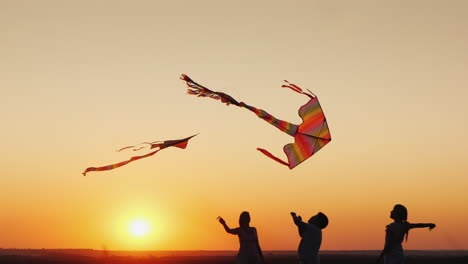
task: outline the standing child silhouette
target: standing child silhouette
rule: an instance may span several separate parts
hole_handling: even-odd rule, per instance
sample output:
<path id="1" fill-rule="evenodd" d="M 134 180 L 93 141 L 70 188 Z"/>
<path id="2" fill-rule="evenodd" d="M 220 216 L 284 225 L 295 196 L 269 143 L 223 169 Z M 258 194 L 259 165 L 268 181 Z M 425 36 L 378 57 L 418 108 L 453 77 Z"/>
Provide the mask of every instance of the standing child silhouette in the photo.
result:
<path id="1" fill-rule="evenodd" d="M 309 219 L 308 223 L 303 222 L 301 216 L 297 216 L 295 212 L 290 212 L 294 222 L 298 228 L 299 236 L 300 234 L 301 239 L 298 250 L 298 254 L 299 260 L 301 264 L 320 264 L 320 259 L 318 253 L 321 245 L 322 239 L 322 231 L 328 224 L 328 219 L 326 215 L 320 212 L 314 216 Z"/>
<path id="2" fill-rule="evenodd" d="M 408 215 L 406 207 L 400 204 L 396 204 L 391 212 L 390 217 L 394 222 L 386 226 L 385 246 L 377 261 L 378 264 L 384 257 L 384 264 L 403 264 L 405 259 L 403 251 L 402 244 L 405 234 L 407 241 L 409 230 L 415 228 L 423 228 L 428 227 L 431 231 L 436 225 L 432 223 L 424 223 L 412 224 L 407 221 L 407 215 Z"/>
<path id="3" fill-rule="evenodd" d="M 237 258 L 237 264 L 264 264 L 264 258 L 259 243 L 256 228 L 249 226 L 250 222 L 250 216 L 248 212 L 245 211 L 240 214 L 239 221 L 239 228 L 230 229 L 225 222 L 224 218 L 218 217 L 219 221 L 223 226 L 227 233 L 233 234 L 238 236 L 239 240 L 240 246 Z"/>

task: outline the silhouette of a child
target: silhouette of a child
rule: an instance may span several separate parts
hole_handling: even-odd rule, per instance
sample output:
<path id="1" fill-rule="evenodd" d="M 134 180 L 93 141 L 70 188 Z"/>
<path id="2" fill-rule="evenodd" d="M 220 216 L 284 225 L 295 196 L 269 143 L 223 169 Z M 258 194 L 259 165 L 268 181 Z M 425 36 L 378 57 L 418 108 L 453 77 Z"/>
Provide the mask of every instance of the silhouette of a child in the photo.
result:
<path id="1" fill-rule="evenodd" d="M 239 228 L 230 229 L 225 222 L 223 218 L 219 217 L 219 221 L 223 226 L 227 233 L 233 234 L 238 236 L 239 240 L 240 246 L 237 258 L 237 264 L 251 264 L 264 263 L 264 258 L 259 243 L 256 228 L 249 226 L 250 222 L 250 217 L 249 213 L 244 211 L 240 214 L 239 221 Z"/>
<path id="2" fill-rule="evenodd" d="M 384 257 L 384 264 L 400 264 L 404 263 L 404 255 L 402 245 L 403 240 L 406 234 L 406 241 L 408 237 L 409 230 L 415 228 L 423 228 L 428 227 L 431 231 L 436 225 L 432 223 L 424 223 L 412 224 L 407 221 L 407 215 L 408 215 L 406 207 L 400 204 L 396 204 L 391 212 L 390 217 L 394 222 L 386 226 L 385 246 L 377 261 L 378 264 Z"/>
<path id="3" fill-rule="evenodd" d="M 328 224 L 328 219 L 326 215 L 321 212 L 314 216 L 309 219 L 308 223 L 303 222 L 301 216 L 297 216 L 295 212 L 290 212 L 294 222 L 298 228 L 299 236 L 300 234 L 301 240 L 298 249 L 298 257 L 301 264 L 320 264 L 319 251 L 322 240 L 322 231 Z"/>

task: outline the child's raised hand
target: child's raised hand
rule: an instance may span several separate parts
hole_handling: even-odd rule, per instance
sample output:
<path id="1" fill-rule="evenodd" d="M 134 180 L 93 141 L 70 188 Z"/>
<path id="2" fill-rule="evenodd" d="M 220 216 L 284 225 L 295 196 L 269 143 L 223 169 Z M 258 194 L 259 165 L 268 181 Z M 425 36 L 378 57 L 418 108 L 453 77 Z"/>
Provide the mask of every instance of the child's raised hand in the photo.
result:
<path id="1" fill-rule="evenodd" d="M 298 215 L 294 212 L 292 212 L 290 213 L 294 220 L 296 221 L 297 220 L 302 221 L 302 220 L 301 216 L 296 216 Z"/>
<path id="2" fill-rule="evenodd" d="M 222 217 L 218 216 L 217 218 L 220 223 L 224 225 L 225 223 L 225 221 Z"/>

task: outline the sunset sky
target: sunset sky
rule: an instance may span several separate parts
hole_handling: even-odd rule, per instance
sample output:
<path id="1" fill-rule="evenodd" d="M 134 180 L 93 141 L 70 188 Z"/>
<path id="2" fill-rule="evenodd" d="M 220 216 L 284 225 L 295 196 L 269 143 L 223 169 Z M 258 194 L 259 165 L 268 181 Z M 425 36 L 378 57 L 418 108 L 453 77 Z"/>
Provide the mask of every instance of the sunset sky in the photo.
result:
<path id="1" fill-rule="evenodd" d="M 404 249 L 468 249 L 468 74 L 468 3 L 464 1 L 399 0 L 393 1 L 246 1 L 199 0 L 195 1 L 120 1 L 0 0 L 0 108 L 2 151 L 0 157 L 0 248 L 86 248 L 120 250 L 238 250 L 237 238 L 224 232 L 216 217 L 222 216 L 231 227 L 237 227 L 239 214 L 249 210 L 263 250 L 295 250 L 300 239 L 288 213 L 295 211 L 306 219 L 320 211 L 328 215 L 331 224 L 324 230 L 322 250 L 379 249 L 383 247 L 385 226 L 391 222 L 389 215 L 394 204 L 402 203 L 409 209 L 409 222 L 435 222 L 438 228 L 411 231 Z M 255 149 L 260 146 L 283 158 L 282 146 L 294 140 L 242 108 L 223 105 L 217 101 L 186 95 L 186 84 L 178 78 L 183 72 L 213 90 L 222 91 L 285 120 L 299 124 L 298 109 L 308 98 L 281 87 L 284 78 L 317 94 L 328 120 L 333 141 L 293 171 L 265 157 Z M 197 133 L 186 149 L 168 148 L 151 157 L 111 171 L 81 174 L 86 167 L 106 165 L 128 159 L 132 152 L 116 153 L 116 149 L 141 142 L 184 138 Z M 149 226 L 149 233 L 139 237 L 132 235 L 129 229 L 134 220 L 145 220 Z"/>

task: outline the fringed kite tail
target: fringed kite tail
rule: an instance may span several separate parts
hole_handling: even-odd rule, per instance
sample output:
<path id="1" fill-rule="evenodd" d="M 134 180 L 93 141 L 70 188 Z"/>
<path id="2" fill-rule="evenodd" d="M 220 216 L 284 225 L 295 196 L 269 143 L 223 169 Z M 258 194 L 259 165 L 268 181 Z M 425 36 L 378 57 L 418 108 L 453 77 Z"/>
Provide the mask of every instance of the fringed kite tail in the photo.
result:
<path id="1" fill-rule="evenodd" d="M 293 136 L 297 133 L 298 126 L 289 122 L 282 120 L 278 119 L 264 110 L 248 105 L 242 102 L 241 101 L 240 106 L 245 108 L 249 110 L 255 114 L 260 118 L 264 120 L 270 124 L 274 126 L 283 132 Z"/>
<path id="2" fill-rule="evenodd" d="M 249 105 L 243 102 L 239 102 L 237 101 L 229 95 L 221 92 L 216 92 L 209 89 L 193 81 L 191 78 L 184 74 L 182 74 L 181 79 L 187 82 L 188 87 L 188 93 L 200 97 L 207 97 L 215 99 L 220 100 L 228 105 L 231 104 L 248 109 L 259 117 L 280 130 L 288 134 L 293 136 L 297 131 L 297 125 L 278 119 L 272 115 L 265 111 Z"/>
<path id="3" fill-rule="evenodd" d="M 177 147 L 183 149 L 185 149 L 187 145 L 189 140 L 198 134 L 182 139 L 176 140 L 168 140 L 163 142 L 151 143 L 146 142 L 141 144 L 151 144 L 151 149 L 158 148 L 158 149 L 147 154 L 139 156 L 132 157 L 128 160 L 113 164 L 105 166 L 99 167 L 89 167 L 82 173 L 85 177 L 88 172 L 95 171 L 105 171 L 114 169 L 125 165 L 131 162 L 144 158 L 149 157 L 155 154 L 161 150 L 170 147 Z M 130 146 L 119 150 L 136 147 L 134 146 Z M 134 149 L 137 150 L 139 149 Z"/>
<path id="4" fill-rule="evenodd" d="M 284 165 L 290 168 L 291 169 L 292 169 L 289 163 L 286 162 L 280 159 L 272 154 L 266 150 L 261 148 L 257 148 L 257 150 L 261 152 L 268 157 L 278 162 L 279 163 Z"/>
<path id="5" fill-rule="evenodd" d="M 151 156 L 155 154 L 162 149 L 159 149 L 157 150 L 144 155 L 139 156 L 135 156 L 131 158 L 128 160 L 121 162 L 105 166 L 99 167 L 90 167 L 86 169 L 83 173 L 83 174 L 85 177 L 87 173 L 91 171 L 105 171 L 114 169 L 125 165 L 131 162 L 144 158 Z"/>
<path id="6" fill-rule="evenodd" d="M 228 105 L 232 104 L 235 105 L 239 106 L 239 102 L 230 96 L 224 93 L 220 92 L 216 92 L 209 89 L 193 81 L 191 78 L 184 74 L 182 74 L 180 78 L 182 80 L 186 81 L 188 88 L 187 93 L 192 95 L 196 95 L 198 97 L 208 97 L 216 100 L 220 100 L 222 103 L 226 103 Z"/>

